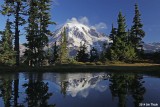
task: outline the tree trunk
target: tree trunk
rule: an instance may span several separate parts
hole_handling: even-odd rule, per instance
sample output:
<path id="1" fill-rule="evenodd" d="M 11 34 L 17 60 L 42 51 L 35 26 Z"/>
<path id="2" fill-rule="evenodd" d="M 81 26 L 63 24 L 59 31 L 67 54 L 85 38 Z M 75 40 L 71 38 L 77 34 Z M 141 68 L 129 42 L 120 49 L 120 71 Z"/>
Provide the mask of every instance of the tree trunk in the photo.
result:
<path id="1" fill-rule="evenodd" d="M 18 96 L 19 98 L 18 93 L 19 84 L 19 80 L 18 77 L 15 81 L 14 79 L 14 107 L 17 107 L 18 105 Z"/>
<path id="2" fill-rule="evenodd" d="M 19 16 L 20 6 L 20 2 L 17 2 L 16 12 L 15 21 L 15 49 L 14 49 L 16 52 L 16 66 L 19 66 L 19 59 L 20 55 L 19 52 L 20 54 L 19 45 L 19 31 L 20 33 L 19 28 Z"/>

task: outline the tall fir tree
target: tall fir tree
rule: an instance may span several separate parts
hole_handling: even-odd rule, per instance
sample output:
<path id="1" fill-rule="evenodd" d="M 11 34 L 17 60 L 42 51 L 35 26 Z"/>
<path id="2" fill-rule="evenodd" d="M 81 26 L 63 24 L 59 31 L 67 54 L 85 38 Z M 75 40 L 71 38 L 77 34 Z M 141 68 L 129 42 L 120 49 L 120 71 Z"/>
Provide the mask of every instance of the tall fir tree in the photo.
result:
<path id="1" fill-rule="evenodd" d="M 47 36 L 51 35 L 51 31 L 48 28 L 48 26 L 55 23 L 51 21 L 50 8 L 51 0 L 40 0 L 42 1 L 36 0 L 30 0 L 29 5 L 29 17 L 28 21 L 29 23 L 27 29 L 27 39 L 28 43 L 25 45 L 29 48 L 28 49 L 26 52 L 27 58 L 29 61 L 31 66 L 42 66 L 43 64 L 43 60 L 44 60 L 46 55 L 45 54 L 44 47 L 48 45 L 48 38 Z"/>
<path id="2" fill-rule="evenodd" d="M 15 60 L 14 55 L 15 57 L 15 52 L 13 50 L 12 41 L 13 35 L 11 29 L 11 21 L 10 23 L 9 19 L 7 19 L 5 30 L 1 32 L 2 36 L 2 41 L 1 45 L 2 49 L 1 47 L 0 57 L 1 61 L 0 62 L 4 64 L 10 65 L 14 65 L 15 64 Z"/>
<path id="3" fill-rule="evenodd" d="M 110 40 L 112 40 L 114 42 L 115 41 L 115 37 L 117 34 L 117 29 L 115 28 L 114 27 L 112 23 L 112 28 L 111 32 L 109 36 Z"/>
<path id="4" fill-rule="evenodd" d="M 62 63 L 67 63 L 68 59 L 68 52 L 67 45 L 67 41 L 66 28 L 64 28 L 63 32 L 61 34 L 60 49 L 59 52 L 59 63 L 64 64 Z"/>
<path id="5" fill-rule="evenodd" d="M 37 48 L 36 48 L 38 44 L 37 43 L 38 29 L 37 12 L 38 14 L 37 2 L 35 0 L 31 0 L 29 4 L 29 8 L 28 15 L 29 15 L 28 22 L 28 27 L 26 29 L 27 33 L 26 38 L 28 42 L 27 44 L 26 42 L 25 46 L 28 48 L 25 52 L 25 55 L 27 59 L 28 64 L 31 66 L 35 66 L 37 62 L 37 53 L 38 55 L 37 50 Z"/>
<path id="6" fill-rule="evenodd" d="M 142 28 L 143 28 L 143 24 L 142 24 L 140 16 L 141 16 L 138 6 L 138 4 L 135 4 L 135 15 L 133 19 L 133 26 L 131 27 L 130 40 L 136 51 L 138 52 L 138 49 L 141 43 L 143 38 L 145 35 L 145 33 Z"/>
<path id="7" fill-rule="evenodd" d="M 87 62 L 89 59 L 89 54 L 87 52 L 87 48 L 84 42 L 83 46 L 81 42 L 80 44 L 80 48 L 78 52 L 77 51 L 76 60 L 79 62 Z"/>
<path id="8" fill-rule="evenodd" d="M 51 31 L 48 29 L 49 25 L 54 24 L 55 24 L 55 23 L 51 21 L 50 8 L 51 10 L 51 0 L 39 0 L 37 1 L 38 11 L 39 9 L 38 14 L 39 30 L 38 36 L 37 38 L 38 48 L 37 46 L 38 56 L 38 66 L 42 66 L 42 63 L 45 57 L 44 47 L 48 44 L 48 39 L 47 35 L 51 35 Z"/>
<path id="9" fill-rule="evenodd" d="M 111 60 L 126 61 L 131 60 L 135 58 L 135 54 L 134 50 L 131 45 L 127 42 L 128 40 L 127 41 L 128 36 L 127 38 L 126 26 L 125 17 L 121 14 L 123 13 L 119 12 L 118 19 L 118 25 L 117 34 L 115 38 L 115 40 L 112 46 L 110 52 L 111 52 L 110 56 L 111 54 Z"/>
<path id="10" fill-rule="evenodd" d="M 107 43 L 103 43 L 102 52 L 100 54 L 100 61 L 104 63 L 108 60 L 107 59 L 110 59 L 110 57 L 108 58 L 108 56 L 107 56 L 109 48 L 107 47 Z"/>
<path id="11" fill-rule="evenodd" d="M 90 51 L 90 62 L 97 62 L 99 59 L 99 57 L 97 49 L 96 49 L 93 47 Z"/>
<path id="12" fill-rule="evenodd" d="M 12 15 L 15 19 L 13 25 L 15 30 L 14 34 L 15 33 L 14 37 L 15 41 L 14 43 L 15 47 L 14 45 L 14 49 L 16 52 L 16 65 L 19 66 L 20 51 L 19 46 L 19 40 L 20 32 L 19 27 L 25 24 L 26 21 L 25 21 L 24 17 L 26 14 L 27 0 L 5 0 L 4 3 L 4 5 L 2 5 L 2 9 L 1 13 L 4 15 L 10 15 L 10 16 Z"/>
<path id="13" fill-rule="evenodd" d="M 123 60 L 124 58 L 123 54 L 124 52 L 125 47 L 126 43 L 125 45 L 126 37 L 126 30 L 125 32 L 126 27 L 125 18 L 122 14 L 123 13 L 119 12 L 118 19 L 118 25 L 117 34 L 115 38 L 115 40 L 111 48 L 111 59 L 114 60 Z"/>
<path id="14" fill-rule="evenodd" d="M 59 57 L 58 52 L 59 54 L 59 48 L 58 50 L 57 42 L 55 42 L 53 49 L 53 63 L 57 62 L 57 61 Z"/>

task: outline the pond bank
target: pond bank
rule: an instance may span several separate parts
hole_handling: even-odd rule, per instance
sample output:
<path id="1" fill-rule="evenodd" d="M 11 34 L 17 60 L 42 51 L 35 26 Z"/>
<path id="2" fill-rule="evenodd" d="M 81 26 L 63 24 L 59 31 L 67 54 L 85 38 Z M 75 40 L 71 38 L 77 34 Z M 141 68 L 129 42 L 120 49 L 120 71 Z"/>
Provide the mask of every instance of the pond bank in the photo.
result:
<path id="1" fill-rule="evenodd" d="M 141 63 L 137 63 L 135 64 L 117 64 L 101 65 L 61 65 L 51 66 L 37 67 L 39 68 L 35 67 L 29 67 L 25 66 L 15 67 L 6 67 L 6 66 L 4 67 L 0 66 L 0 72 L 5 72 L 9 71 L 10 72 L 14 71 L 19 72 L 27 72 L 31 71 L 42 72 L 86 72 L 103 71 L 114 71 L 131 72 L 159 72 L 160 74 L 160 64 L 147 64 Z"/>

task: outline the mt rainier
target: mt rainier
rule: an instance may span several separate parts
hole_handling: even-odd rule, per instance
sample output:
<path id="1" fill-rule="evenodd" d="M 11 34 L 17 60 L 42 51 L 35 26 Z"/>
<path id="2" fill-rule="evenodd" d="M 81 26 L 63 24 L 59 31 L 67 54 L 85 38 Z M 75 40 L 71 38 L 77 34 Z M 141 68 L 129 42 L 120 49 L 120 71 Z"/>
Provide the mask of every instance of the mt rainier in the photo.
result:
<path id="1" fill-rule="evenodd" d="M 49 47 L 55 46 L 54 45 L 55 41 L 56 43 L 57 41 L 58 45 L 61 37 L 61 33 L 63 32 L 64 28 L 66 29 L 67 42 L 67 46 L 70 52 L 69 54 L 72 56 L 74 56 L 79 48 L 81 43 L 85 43 L 85 44 L 87 47 L 88 53 L 89 51 L 92 47 L 94 47 L 99 51 L 103 50 L 102 49 L 103 43 L 109 43 L 110 41 L 108 37 L 100 33 L 94 29 L 77 21 L 70 21 L 66 23 L 60 28 L 53 33 L 53 36 L 50 36 L 49 39 Z"/>

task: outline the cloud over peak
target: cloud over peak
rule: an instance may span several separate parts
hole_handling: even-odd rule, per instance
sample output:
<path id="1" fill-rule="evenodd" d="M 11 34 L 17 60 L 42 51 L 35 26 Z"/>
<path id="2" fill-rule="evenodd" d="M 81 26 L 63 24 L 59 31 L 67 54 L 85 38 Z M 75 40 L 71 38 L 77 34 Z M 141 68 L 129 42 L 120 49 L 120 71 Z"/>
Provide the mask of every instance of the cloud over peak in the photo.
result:
<path id="1" fill-rule="evenodd" d="M 78 19 L 74 17 L 70 18 L 72 19 L 67 19 L 66 23 L 80 23 L 88 26 L 91 27 L 91 28 L 99 31 L 107 29 L 107 27 L 106 23 L 102 22 L 101 22 L 97 24 L 91 25 L 89 20 L 85 15 L 84 17 L 78 18 Z"/>

